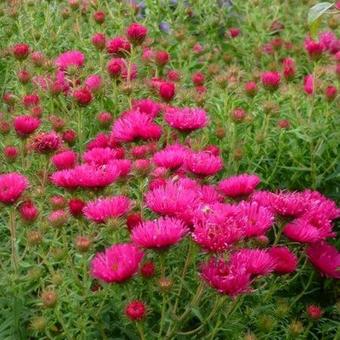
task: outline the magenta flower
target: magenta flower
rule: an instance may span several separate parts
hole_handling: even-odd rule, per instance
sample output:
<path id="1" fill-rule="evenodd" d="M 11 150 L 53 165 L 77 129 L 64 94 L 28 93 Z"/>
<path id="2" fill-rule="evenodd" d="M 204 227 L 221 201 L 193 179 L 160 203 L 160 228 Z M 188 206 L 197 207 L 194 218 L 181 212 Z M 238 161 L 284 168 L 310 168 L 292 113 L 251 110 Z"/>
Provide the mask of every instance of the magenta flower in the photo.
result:
<path id="1" fill-rule="evenodd" d="M 320 58 L 320 57 L 324 51 L 325 47 L 322 43 L 315 41 L 308 37 L 308 38 L 305 39 L 304 43 L 304 47 L 311 59 L 316 59 Z"/>
<path id="2" fill-rule="evenodd" d="M 112 149 L 108 147 L 104 148 L 92 148 L 91 150 L 87 151 L 84 153 L 83 158 L 84 162 L 93 165 L 95 165 L 99 166 L 107 164 L 111 161 L 115 159 L 119 159 L 123 157 L 124 155 L 124 150 L 122 149 Z"/>
<path id="3" fill-rule="evenodd" d="M 142 251 L 135 246 L 127 243 L 125 244 L 116 244 L 107 249 L 103 252 L 97 253 L 91 262 L 91 275 L 95 278 L 108 283 L 120 283 L 129 279 L 137 273 L 141 261 L 144 255 Z"/>
<path id="4" fill-rule="evenodd" d="M 138 23 L 132 23 L 127 29 L 127 37 L 131 43 L 137 44 L 141 44 L 145 39 L 147 35 L 148 31 L 148 29 L 144 26 Z"/>
<path id="5" fill-rule="evenodd" d="M 32 148 L 35 152 L 43 154 L 48 153 L 55 151 L 60 147 L 61 143 L 61 138 L 56 132 L 52 131 L 50 132 L 43 132 L 35 136 L 31 142 L 31 146 Z"/>
<path id="6" fill-rule="evenodd" d="M 241 240 L 245 235 L 242 221 L 239 217 L 239 211 L 237 207 L 232 205 L 216 203 L 210 206 L 203 206 L 200 210 L 196 212 L 194 220 L 192 236 L 195 242 L 201 246 L 205 250 L 211 252 L 222 252 L 230 248 L 232 244 Z"/>
<path id="7" fill-rule="evenodd" d="M 268 209 L 260 205 L 256 202 L 243 202 L 239 205 L 240 213 L 240 218 L 243 221 L 245 229 L 245 237 L 251 237 L 260 236 L 266 233 L 272 226 L 274 222 L 274 214 Z"/>
<path id="8" fill-rule="evenodd" d="M 135 100 L 133 101 L 132 110 L 138 110 L 142 113 L 144 113 L 148 115 L 152 118 L 154 118 L 158 115 L 161 110 L 161 108 L 160 104 L 150 99 L 141 99 L 139 100 Z"/>
<path id="9" fill-rule="evenodd" d="M 318 271 L 322 274 L 326 276 L 331 278 L 340 279 L 340 254 L 334 246 L 328 244 L 323 241 L 316 243 L 309 246 L 306 252 L 308 257 L 310 261 Z"/>
<path id="10" fill-rule="evenodd" d="M 131 47 L 131 46 L 127 39 L 123 37 L 118 36 L 108 41 L 106 47 L 107 53 L 117 56 L 124 56 L 130 53 Z"/>
<path id="11" fill-rule="evenodd" d="M 224 260 L 220 260 L 213 258 L 208 262 L 201 265 L 201 276 L 210 286 L 214 288 L 221 293 L 234 297 L 250 290 L 251 279 L 249 274 L 245 267 L 240 264 L 238 265 L 232 265 Z"/>
<path id="12" fill-rule="evenodd" d="M 292 222 L 286 225 L 283 230 L 283 234 L 293 241 L 304 243 L 314 243 L 319 241 L 324 240 L 329 237 L 334 237 L 335 233 L 332 232 L 332 228 L 330 223 L 325 224 L 320 227 L 317 227 L 311 224 L 308 220 L 302 217 L 292 221 Z"/>
<path id="13" fill-rule="evenodd" d="M 198 194 L 197 189 L 187 187 L 180 182 L 167 181 L 165 184 L 147 192 L 146 197 L 146 204 L 152 211 L 161 215 L 165 215 L 172 216 L 183 219 L 185 222 L 191 221 L 196 207 L 198 203 Z"/>
<path id="14" fill-rule="evenodd" d="M 153 122 L 150 116 L 144 113 L 137 111 L 131 111 L 126 113 L 121 117 L 114 122 L 112 129 L 112 135 L 114 139 L 120 142 L 129 142 L 140 139 L 144 140 L 155 139 L 159 139 L 162 133 L 161 127 L 157 124 Z"/>
<path id="15" fill-rule="evenodd" d="M 98 188 L 105 187 L 113 183 L 121 174 L 120 170 L 116 165 L 111 163 L 107 165 L 98 167 L 86 164 L 77 166 L 73 169 L 65 170 L 58 171 L 53 173 L 51 177 L 53 184 L 59 187 L 63 187 L 68 189 L 83 188 Z"/>
<path id="16" fill-rule="evenodd" d="M 40 126 L 41 122 L 39 119 L 28 115 L 23 115 L 21 116 L 17 116 L 14 120 L 14 127 L 16 131 L 17 134 L 22 137 L 26 137 L 31 134 Z"/>
<path id="17" fill-rule="evenodd" d="M 125 59 L 121 58 L 113 58 L 108 62 L 107 66 L 107 70 L 110 75 L 115 78 L 121 78 L 124 80 L 132 80 L 137 78 L 137 66 L 138 65 L 134 64 L 129 65 Z"/>
<path id="18" fill-rule="evenodd" d="M 272 91 L 278 89 L 279 86 L 281 81 L 281 77 L 279 73 L 274 71 L 266 71 L 261 74 L 261 79 L 263 86 L 267 89 Z"/>
<path id="19" fill-rule="evenodd" d="M 273 247 L 268 250 L 269 255 L 275 260 L 274 272 L 278 274 L 285 274 L 290 273 L 296 271 L 298 263 L 298 260 L 295 254 L 290 251 L 287 247 L 283 246 L 279 246 L 277 247 Z"/>
<path id="20" fill-rule="evenodd" d="M 188 231 L 183 221 L 175 218 L 167 217 L 162 217 L 158 219 L 151 221 L 145 221 L 140 224 L 132 229 L 132 233 L 131 237 L 133 242 L 139 246 L 143 248 L 152 249 L 163 249 L 175 244 L 179 242 Z"/>
<path id="21" fill-rule="evenodd" d="M 191 132 L 191 131 L 205 127 L 208 123 L 208 119 L 207 114 L 203 109 L 197 108 L 168 108 L 165 112 L 164 118 L 167 123 L 172 127 L 185 132 Z"/>
<path id="22" fill-rule="evenodd" d="M 315 90 L 314 85 L 314 79 L 313 75 L 306 75 L 304 79 L 304 92 L 308 95 L 313 95 Z"/>
<path id="23" fill-rule="evenodd" d="M 6 204 L 11 204 L 17 201 L 25 190 L 26 190 L 29 185 L 27 178 L 19 173 L 15 172 L 10 172 L 12 173 L 7 173 L 0 175 L 0 202 Z"/>
<path id="24" fill-rule="evenodd" d="M 185 161 L 185 165 L 188 170 L 195 175 L 204 177 L 207 176 L 213 176 L 223 168 L 223 161 L 220 156 L 215 156 L 209 152 L 202 151 L 200 152 L 193 152 L 189 153 Z"/>
<path id="25" fill-rule="evenodd" d="M 243 174 L 237 176 L 233 176 L 223 180 L 220 182 L 218 187 L 221 192 L 225 195 L 234 198 L 240 196 L 247 196 L 251 194 L 255 189 L 260 182 L 261 181 L 259 177 L 255 175 Z"/>
<path id="26" fill-rule="evenodd" d="M 97 91 L 101 88 L 102 84 L 102 77 L 94 74 L 87 77 L 84 83 L 86 88 L 92 92 L 96 92 Z"/>
<path id="27" fill-rule="evenodd" d="M 61 70 L 66 70 L 70 67 L 72 66 L 78 68 L 82 67 L 83 66 L 85 61 L 85 57 L 84 54 L 79 51 L 74 50 L 76 51 L 68 51 L 61 54 L 57 57 L 55 61 L 55 65 Z"/>
<path id="28" fill-rule="evenodd" d="M 275 267 L 275 261 L 273 257 L 269 254 L 267 250 L 257 249 L 248 249 L 244 248 L 237 251 L 231 255 L 230 262 L 232 264 L 238 265 L 242 265 L 246 268 L 247 272 L 253 276 L 264 276 L 269 274 L 274 271 Z"/>
<path id="29" fill-rule="evenodd" d="M 189 153 L 189 149 L 184 146 L 179 144 L 173 144 L 175 145 L 170 145 L 168 146 L 164 149 L 154 154 L 153 161 L 157 166 L 162 167 L 169 169 L 176 169 L 183 165 Z"/>
<path id="30" fill-rule="evenodd" d="M 125 214 L 131 207 L 131 201 L 127 197 L 123 196 L 112 196 L 114 197 L 101 198 L 91 201 L 87 203 L 83 210 L 84 215 L 87 219 L 96 223 L 106 223 L 110 219 L 118 218 Z"/>
<path id="31" fill-rule="evenodd" d="M 66 150 L 55 155 L 51 158 L 51 161 L 55 167 L 59 170 L 69 169 L 74 167 L 76 163 L 77 159 L 77 155 L 74 151 L 70 150 Z"/>

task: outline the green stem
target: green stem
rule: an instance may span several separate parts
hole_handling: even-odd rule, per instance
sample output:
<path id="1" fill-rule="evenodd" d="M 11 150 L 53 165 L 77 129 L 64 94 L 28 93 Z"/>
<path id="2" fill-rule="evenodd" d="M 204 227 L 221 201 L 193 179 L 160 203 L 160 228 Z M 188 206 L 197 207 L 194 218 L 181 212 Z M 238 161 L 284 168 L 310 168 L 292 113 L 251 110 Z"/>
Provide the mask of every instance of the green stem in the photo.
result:
<path id="1" fill-rule="evenodd" d="M 141 340 L 145 340 L 145 337 L 143 327 L 140 323 L 136 322 L 136 327 L 140 336 L 140 338 Z"/>
<path id="2" fill-rule="evenodd" d="M 190 263 L 192 258 L 192 255 L 193 243 L 190 241 L 187 255 L 185 263 L 182 271 L 179 290 L 177 294 L 177 296 L 174 307 L 173 312 L 174 315 L 176 315 L 176 312 L 181 293 L 183 288 L 184 278 L 186 274 Z"/>
<path id="3" fill-rule="evenodd" d="M 15 208 L 11 206 L 9 213 L 9 225 L 11 241 L 11 256 L 13 269 L 15 273 L 17 273 L 18 267 L 18 257 L 16 241 L 16 221 Z"/>

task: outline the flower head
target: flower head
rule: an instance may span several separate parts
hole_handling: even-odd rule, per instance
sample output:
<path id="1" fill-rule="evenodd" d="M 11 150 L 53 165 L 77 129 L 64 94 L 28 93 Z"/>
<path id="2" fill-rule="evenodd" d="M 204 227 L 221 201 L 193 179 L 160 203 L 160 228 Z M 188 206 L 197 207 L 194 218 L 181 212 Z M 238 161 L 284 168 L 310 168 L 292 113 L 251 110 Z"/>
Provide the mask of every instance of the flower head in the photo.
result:
<path id="1" fill-rule="evenodd" d="M 188 231 L 184 223 L 180 220 L 175 218 L 167 217 L 162 217 L 158 219 L 151 221 L 145 221 L 133 228 L 131 236 L 133 242 L 141 247 L 149 249 L 161 249 L 166 248 L 179 242 L 182 238 Z"/>
<path id="2" fill-rule="evenodd" d="M 188 149 L 184 146 L 179 144 L 175 144 L 173 145 L 169 145 L 164 149 L 155 153 L 153 157 L 153 161 L 157 166 L 162 167 L 169 169 L 176 169 L 183 165 L 188 155 Z"/>
<path id="3" fill-rule="evenodd" d="M 60 147 L 61 143 L 61 138 L 58 134 L 53 131 L 51 132 L 43 132 L 34 137 L 32 141 L 31 142 L 31 146 L 32 148 L 35 152 L 43 154 L 48 153 L 55 151 Z"/>
<path id="4" fill-rule="evenodd" d="M 59 170 L 69 169 L 74 167 L 76 163 L 77 158 L 77 154 L 73 151 L 71 150 L 67 150 L 54 155 L 51 159 L 51 161 L 55 167 Z"/>
<path id="5" fill-rule="evenodd" d="M 123 157 L 124 155 L 124 150 L 120 148 L 113 149 L 108 147 L 104 148 L 95 147 L 90 150 L 86 151 L 83 156 L 84 162 L 90 164 L 99 166 L 107 164 L 111 161 L 115 159 L 119 159 Z"/>
<path id="6" fill-rule="evenodd" d="M 118 36 L 108 41 L 106 47 L 107 53 L 117 56 L 124 56 L 129 53 L 130 53 L 131 47 L 130 43 L 128 42 L 126 38 Z"/>
<path id="7" fill-rule="evenodd" d="M 206 112 L 202 109 L 198 108 L 168 108 L 165 113 L 164 117 L 166 122 L 172 127 L 182 131 L 189 132 L 204 127 L 208 124 L 208 120 Z"/>
<path id="8" fill-rule="evenodd" d="M 209 152 L 204 151 L 200 152 L 193 152 L 189 153 L 186 159 L 185 164 L 186 168 L 192 173 L 198 176 L 213 176 L 223 168 L 223 161 L 220 156 L 214 156 Z"/>
<path id="9" fill-rule="evenodd" d="M 145 39 L 147 35 L 148 31 L 148 29 L 144 26 L 138 23 L 132 23 L 127 29 L 127 37 L 130 42 L 134 44 L 141 44 Z"/>
<path id="10" fill-rule="evenodd" d="M 15 172 L 10 172 L 12 173 L 7 173 L 0 175 L 0 202 L 6 204 L 11 204 L 17 201 L 25 190 L 26 190 L 29 184 L 27 178 L 19 173 Z"/>
<path id="11" fill-rule="evenodd" d="M 276 90 L 279 86 L 281 81 L 281 77 L 279 73 L 278 72 L 270 71 L 266 71 L 268 72 L 263 72 L 261 75 L 261 79 L 263 86 L 267 89 L 272 90 Z"/>
<path id="12" fill-rule="evenodd" d="M 91 262 L 91 275 L 95 278 L 108 283 L 120 283 L 130 279 L 133 275 L 137 273 L 139 265 L 144 255 L 142 251 L 132 244 L 124 243 L 126 244 L 116 244 L 107 249 L 103 252 L 97 253 Z"/>
<path id="13" fill-rule="evenodd" d="M 131 207 L 131 201 L 127 197 L 123 196 L 113 196 L 115 197 L 101 198 L 97 199 L 93 201 L 87 203 L 83 210 L 84 215 L 87 219 L 96 223 L 106 223 L 110 219 L 118 218 L 125 214 Z"/>
<path id="14" fill-rule="evenodd" d="M 340 254 L 334 246 L 328 244 L 322 241 L 310 245 L 306 252 L 309 259 L 314 266 L 319 270 L 321 274 L 331 278 L 340 279 Z"/>
<path id="15" fill-rule="evenodd" d="M 298 260 L 295 254 L 290 251 L 287 247 L 283 246 L 279 246 L 277 247 L 273 247 L 268 250 L 268 253 L 272 256 L 275 261 L 274 270 L 275 273 L 280 274 L 285 274 L 290 273 L 296 271 L 298 262 Z"/>
<path id="16" fill-rule="evenodd" d="M 39 119 L 28 115 L 23 115 L 21 116 L 17 116 L 14 120 L 14 127 L 16 131 L 17 134 L 22 137 L 25 137 L 31 134 L 40 126 L 41 122 Z"/>
<path id="17" fill-rule="evenodd" d="M 160 126 L 154 122 L 150 116 L 144 113 L 137 111 L 130 111 L 114 122 L 112 129 L 112 134 L 114 139 L 120 142 L 129 142 L 140 139 L 146 140 L 151 139 L 159 139 L 162 133 L 162 130 Z"/>
<path id="18" fill-rule="evenodd" d="M 56 58 L 55 63 L 57 67 L 61 70 L 66 70 L 70 67 L 72 66 L 78 68 L 82 67 L 83 66 L 85 61 L 85 57 L 84 54 L 79 51 L 73 50 L 75 51 L 68 51 L 61 54 Z"/>
<path id="19" fill-rule="evenodd" d="M 133 321 L 139 321 L 143 319 L 145 317 L 146 313 L 146 307 L 143 301 L 139 300 L 135 300 L 128 303 L 128 304 L 125 309 L 125 313 L 128 318 Z"/>
<path id="20" fill-rule="evenodd" d="M 234 297 L 250 290 L 251 279 L 250 275 L 244 266 L 240 265 L 235 266 L 223 260 L 212 258 L 210 261 L 201 265 L 201 276 L 210 286 L 214 288 L 221 293 Z"/>
<path id="21" fill-rule="evenodd" d="M 242 174 L 237 176 L 233 176 L 223 180 L 220 182 L 218 187 L 221 192 L 225 195 L 230 197 L 247 196 L 251 194 L 255 189 L 260 182 L 261 181 L 259 177 L 255 175 Z"/>

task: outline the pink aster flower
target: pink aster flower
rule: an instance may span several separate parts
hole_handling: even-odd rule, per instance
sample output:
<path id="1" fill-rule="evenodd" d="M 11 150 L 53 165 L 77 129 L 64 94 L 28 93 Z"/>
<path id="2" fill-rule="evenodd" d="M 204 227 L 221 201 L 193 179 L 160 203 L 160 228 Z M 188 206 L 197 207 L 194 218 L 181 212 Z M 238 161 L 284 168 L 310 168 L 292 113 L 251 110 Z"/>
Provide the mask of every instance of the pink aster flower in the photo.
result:
<path id="1" fill-rule="evenodd" d="M 138 110 L 142 113 L 144 113 L 148 115 L 152 118 L 154 118 L 158 115 L 161 110 L 161 108 L 160 104 L 150 99 L 141 99 L 139 100 L 135 100 L 133 101 L 132 110 Z"/>
<path id="2" fill-rule="evenodd" d="M 225 195 L 233 198 L 241 196 L 247 196 L 251 194 L 255 189 L 260 182 L 261 181 L 259 177 L 255 175 L 243 174 L 237 176 L 233 176 L 223 180 L 220 182 L 218 187 L 221 192 Z"/>
<path id="3" fill-rule="evenodd" d="M 123 37 L 118 36 L 108 41 L 106 47 L 107 53 L 117 56 L 123 57 L 124 56 L 130 53 L 131 47 L 131 46 L 127 39 Z"/>
<path id="4" fill-rule="evenodd" d="M 101 198 L 97 199 L 93 201 L 87 203 L 83 210 L 84 215 L 87 219 L 96 223 L 106 223 L 110 219 L 118 218 L 125 214 L 131 207 L 131 201 L 127 197 L 123 196 L 113 196 L 115 197 Z"/>
<path id="5" fill-rule="evenodd" d="M 256 202 L 243 202 L 239 205 L 240 213 L 240 217 L 243 221 L 245 229 L 245 235 L 248 237 L 260 236 L 266 233 L 272 226 L 274 222 L 274 214 L 268 209 L 260 205 Z"/>
<path id="6" fill-rule="evenodd" d="M 76 163 L 77 158 L 77 154 L 73 151 L 72 150 L 68 150 L 59 153 L 55 155 L 51 158 L 51 161 L 55 167 L 59 170 L 69 169 L 74 167 Z"/>
<path id="7" fill-rule="evenodd" d="M 164 185 L 155 188 L 146 193 L 146 204 L 152 211 L 161 215 L 166 215 L 181 218 L 185 221 L 190 221 L 193 216 L 194 209 L 195 209 L 198 203 L 198 198 L 197 189 L 191 188 L 186 187 L 183 183 L 179 182 L 166 181 Z"/>
<path id="8" fill-rule="evenodd" d="M 153 122 L 150 116 L 144 113 L 137 111 L 130 111 L 115 121 L 112 128 L 112 134 L 114 139 L 120 142 L 129 142 L 140 139 L 146 140 L 151 139 L 159 139 L 162 133 L 161 127 L 157 124 Z"/>
<path id="9" fill-rule="evenodd" d="M 320 58 L 320 57 L 324 51 L 325 47 L 322 43 L 315 41 L 308 37 L 308 38 L 305 39 L 304 43 L 304 47 L 306 51 L 311 59 L 316 59 Z"/>
<path id="10" fill-rule="evenodd" d="M 179 144 L 175 144 L 173 145 L 169 145 L 164 149 L 160 151 L 155 153 L 153 157 L 153 161 L 157 166 L 162 167 L 169 169 L 176 169 L 183 165 L 189 152 L 187 147 L 184 146 Z"/>
<path id="11" fill-rule="evenodd" d="M 109 147 L 109 143 L 110 137 L 104 133 L 99 133 L 96 137 L 90 140 L 86 147 L 87 150 L 90 150 L 94 148 L 104 148 Z"/>
<path id="12" fill-rule="evenodd" d="M 314 87 L 314 79 L 313 75 L 306 75 L 304 79 L 304 92 L 308 95 L 313 95 L 314 93 L 315 88 Z"/>
<path id="13" fill-rule="evenodd" d="M 298 263 L 298 260 L 295 254 L 291 252 L 288 248 L 284 246 L 279 246 L 281 247 L 273 247 L 268 250 L 269 255 L 275 260 L 274 272 L 278 274 L 285 274 L 290 273 L 296 271 Z"/>
<path id="14" fill-rule="evenodd" d="M 145 221 L 133 228 L 131 237 L 133 242 L 139 246 L 143 248 L 152 249 L 163 249 L 175 244 L 179 242 L 188 231 L 183 221 L 179 219 L 168 217 L 162 217 L 158 219 L 151 221 Z"/>
<path id="15" fill-rule="evenodd" d="M 86 88 L 92 92 L 96 92 L 98 90 L 102 87 L 102 77 L 94 74 L 87 77 L 84 83 Z"/>
<path id="16" fill-rule="evenodd" d="M 293 241 L 304 243 L 314 243 L 325 239 L 329 237 L 333 237 L 336 235 L 332 232 L 330 224 L 326 224 L 320 227 L 316 227 L 309 222 L 309 221 L 302 217 L 294 220 L 290 223 L 285 226 L 283 230 L 283 234 Z"/>
<path id="17" fill-rule="evenodd" d="M 138 65 L 134 64 L 129 65 L 127 61 L 125 59 L 121 58 L 113 58 L 108 62 L 107 66 L 107 70 L 110 75 L 115 78 L 121 78 L 124 80 L 131 80 L 136 79 L 137 75 L 137 66 Z"/>
<path id="18" fill-rule="evenodd" d="M 117 167 L 119 174 L 119 178 L 121 178 L 126 176 L 131 172 L 132 166 L 132 161 L 127 159 L 114 159 L 116 160 L 112 160 L 108 163 L 111 165 L 113 165 Z"/>
<path id="19" fill-rule="evenodd" d="M 212 287 L 221 293 L 234 297 L 250 290 L 251 279 L 250 275 L 244 266 L 240 265 L 232 265 L 224 260 L 220 260 L 213 258 L 208 262 L 201 265 L 201 275 L 204 280 Z"/>
<path id="20" fill-rule="evenodd" d="M 48 153 L 55 151 L 60 147 L 61 143 L 61 138 L 56 132 L 52 131 L 50 132 L 43 132 L 34 137 L 32 141 L 31 142 L 31 146 L 32 148 L 35 152 L 43 154 Z"/>
<path id="21" fill-rule="evenodd" d="M 263 72 L 261 75 L 261 79 L 262 83 L 265 88 L 270 90 L 274 90 L 278 89 L 279 86 L 281 81 L 281 77 L 279 73 L 278 72 L 270 71 L 266 71 L 268 72 Z"/>
<path id="22" fill-rule="evenodd" d="M 11 204 L 17 201 L 25 190 L 26 190 L 29 185 L 27 178 L 19 173 L 15 172 L 10 172 L 12 173 L 7 173 L 0 175 L 0 202 L 6 204 Z"/>
<path id="23" fill-rule="evenodd" d="M 249 274 L 256 276 L 264 276 L 269 274 L 274 271 L 275 267 L 275 261 L 273 257 L 269 254 L 267 250 L 257 249 L 248 249 L 244 248 L 237 251 L 231 255 L 230 262 L 232 264 L 239 265 L 241 264 L 245 266 Z"/>
<path id="24" fill-rule="evenodd" d="M 284 68 L 283 71 L 284 77 L 288 80 L 290 80 L 295 76 L 296 72 L 296 64 L 294 60 L 294 59 L 288 57 L 284 59 L 282 63 Z"/>
<path id="25" fill-rule="evenodd" d="M 142 251 L 132 244 L 116 244 L 107 249 L 103 252 L 97 253 L 91 262 L 91 276 L 108 283 L 120 283 L 129 279 L 137 273 L 141 261 L 144 255 Z"/>
<path id="26" fill-rule="evenodd" d="M 257 191 L 251 196 L 251 200 L 257 202 L 261 205 L 266 207 L 276 213 L 282 216 L 287 216 L 296 217 L 301 216 L 304 211 L 305 211 L 306 205 L 305 206 L 306 201 L 300 193 L 296 192 L 283 192 L 275 193 L 264 191 Z"/>
<path id="27" fill-rule="evenodd" d="M 193 152 L 189 153 L 185 161 L 185 165 L 188 170 L 192 173 L 198 176 L 213 176 L 223 168 L 223 161 L 220 156 L 215 156 L 208 152 L 203 151 L 201 152 Z"/>
<path id="28" fill-rule="evenodd" d="M 202 185 L 198 192 L 199 196 L 199 198 L 202 204 L 206 204 L 208 205 L 220 202 L 223 202 L 224 198 L 217 190 L 215 186 L 211 185 Z"/>
<path id="29" fill-rule="evenodd" d="M 309 246 L 306 252 L 308 257 L 310 261 L 319 272 L 324 275 L 331 278 L 340 279 L 340 254 L 334 246 L 330 245 L 323 241 L 316 243 Z"/>
<path id="30" fill-rule="evenodd" d="M 195 242 L 201 246 L 205 250 L 211 252 L 222 252 L 230 248 L 232 244 L 240 240 L 245 236 L 241 221 L 239 218 L 239 212 L 236 206 L 225 204 L 217 204 L 219 203 L 208 206 L 203 206 L 196 212 L 193 226 L 194 230 L 192 236 Z"/>
<path id="31" fill-rule="evenodd" d="M 331 31 L 327 31 L 319 33 L 319 43 L 322 44 L 325 50 L 329 50 L 334 42 L 336 42 L 337 38 L 335 34 Z"/>
<path id="32" fill-rule="evenodd" d="M 98 188 L 105 187 L 113 183 L 120 175 L 120 169 L 114 164 L 110 164 L 102 166 L 94 166 L 86 164 L 80 165 L 72 169 L 57 171 L 52 174 L 51 179 L 54 185 L 70 189 L 81 188 Z"/>
<path id="33" fill-rule="evenodd" d="M 85 57 L 84 54 L 79 51 L 74 50 L 76 51 L 68 51 L 61 54 L 57 57 L 55 61 L 55 65 L 61 70 L 66 70 L 70 67 L 72 66 L 78 68 L 82 67 L 83 66 L 85 61 Z"/>
<path id="34" fill-rule="evenodd" d="M 17 134 L 22 137 L 26 137 L 34 132 L 40 126 L 41 122 L 39 119 L 28 115 L 24 115 L 20 116 L 17 116 L 14 120 L 14 127 Z"/>
<path id="35" fill-rule="evenodd" d="M 90 164 L 99 166 L 102 165 L 108 164 L 111 160 L 116 159 L 122 158 L 124 155 L 124 150 L 119 148 L 113 149 L 107 147 L 105 148 L 93 148 L 89 150 L 84 153 L 83 158 L 84 162 Z"/>
<path id="36" fill-rule="evenodd" d="M 132 23 L 127 29 L 127 37 L 131 43 L 136 44 L 141 44 L 145 39 L 147 35 L 148 31 L 148 29 L 144 26 L 138 23 Z"/>
<path id="37" fill-rule="evenodd" d="M 207 114 L 203 109 L 197 108 L 168 108 L 165 112 L 164 118 L 167 123 L 172 127 L 185 132 L 191 132 L 191 131 L 205 127 L 208 123 L 208 119 Z"/>

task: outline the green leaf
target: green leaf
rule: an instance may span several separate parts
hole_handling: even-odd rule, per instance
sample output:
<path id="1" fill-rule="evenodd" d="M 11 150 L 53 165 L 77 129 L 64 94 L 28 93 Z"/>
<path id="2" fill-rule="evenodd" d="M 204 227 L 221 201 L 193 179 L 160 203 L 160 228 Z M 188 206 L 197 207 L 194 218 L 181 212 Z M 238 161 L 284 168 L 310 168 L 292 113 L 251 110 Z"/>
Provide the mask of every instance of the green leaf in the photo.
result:
<path id="1" fill-rule="evenodd" d="M 318 4 L 317 4 L 310 9 L 308 13 L 308 23 L 312 37 L 315 37 L 320 25 L 322 16 L 329 8 L 333 6 L 333 4 L 328 2 L 323 2 Z"/>

